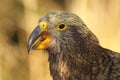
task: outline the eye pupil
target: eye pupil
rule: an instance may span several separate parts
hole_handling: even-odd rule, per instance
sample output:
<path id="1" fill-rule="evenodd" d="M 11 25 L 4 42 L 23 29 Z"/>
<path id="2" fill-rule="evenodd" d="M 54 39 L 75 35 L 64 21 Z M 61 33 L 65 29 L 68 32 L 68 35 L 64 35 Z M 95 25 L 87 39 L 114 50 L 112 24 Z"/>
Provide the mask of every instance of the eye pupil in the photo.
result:
<path id="1" fill-rule="evenodd" d="M 58 26 L 60 27 L 58 28 L 62 29 L 66 26 L 63 24 L 62 24 Z"/>

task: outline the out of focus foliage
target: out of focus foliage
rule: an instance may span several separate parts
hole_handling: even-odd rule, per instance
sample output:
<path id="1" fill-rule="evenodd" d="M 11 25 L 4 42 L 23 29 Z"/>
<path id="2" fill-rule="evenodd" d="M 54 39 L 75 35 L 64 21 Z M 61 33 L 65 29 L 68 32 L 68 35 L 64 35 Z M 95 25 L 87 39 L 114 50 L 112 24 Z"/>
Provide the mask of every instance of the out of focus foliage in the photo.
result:
<path id="1" fill-rule="evenodd" d="M 120 42 L 120 12 L 120 0 L 69 0 L 1 0 L 0 5 L 0 80 L 52 80 L 50 76 L 49 69 L 49 64 L 47 58 L 47 54 L 42 54 L 42 51 L 32 51 L 30 55 L 27 54 L 27 50 L 26 48 L 27 44 L 27 40 L 29 35 L 33 29 L 37 25 L 39 18 L 47 12 L 57 10 L 64 10 L 78 14 L 84 21 L 92 31 L 96 34 L 99 39 L 101 44 L 106 47 L 112 49 L 110 50 L 120 51 L 119 40 Z"/>
<path id="2" fill-rule="evenodd" d="M 25 30 L 20 27 L 24 24 L 22 22 L 24 10 L 23 5 L 20 1 L 16 0 L 3 0 L 2 2 L 1 0 L 0 7 L 0 63 L 1 73 L 0 71 L 1 75 L 1 80 L 29 80 L 29 72 L 28 57 L 26 53 L 25 55 L 26 49 L 26 47 L 25 47 L 27 36 Z"/>

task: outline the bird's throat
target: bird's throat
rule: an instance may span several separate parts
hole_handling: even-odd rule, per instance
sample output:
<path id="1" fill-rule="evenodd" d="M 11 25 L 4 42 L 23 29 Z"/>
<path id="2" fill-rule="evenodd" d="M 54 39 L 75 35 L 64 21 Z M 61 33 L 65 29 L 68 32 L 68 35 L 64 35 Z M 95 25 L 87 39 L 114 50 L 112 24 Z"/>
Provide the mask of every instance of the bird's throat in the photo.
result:
<path id="1" fill-rule="evenodd" d="M 98 62 L 102 60 L 103 59 L 99 56 L 103 56 L 100 54 L 96 54 L 99 52 L 95 52 L 100 50 L 96 50 L 97 49 L 97 46 L 95 50 L 90 50 L 88 51 L 91 53 L 87 53 L 87 51 L 83 51 L 86 50 L 87 49 L 82 50 L 81 52 L 81 50 L 77 50 L 73 52 L 75 53 L 69 53 L 71 52 L 65 53 L 52 53 L 56 51 L 54 51 L 48 50 L 49 56 L 50 72 L 53 77 L 53 80 L 70 80 L 68 79 L 73 80 L 79 80 L 81 78 L 83 80 L 88 80 L 84 78 L 87 77 L 91 78 L 90 77 L 90 75 L 88 73 L 88 72 L 92 74 L 92 70 L 95 69 L 97 70 L 98 69 L 99 69 L 100 62 Z M 94 66 L 97 66 L 97 68 L 96 67 L 94 68 Z M 75 76 L 78 75 L 80 76 Z M 63 52 L 65 52 L 64 50 Z M 86 76 L 87 74 L 88 76 Z"/>

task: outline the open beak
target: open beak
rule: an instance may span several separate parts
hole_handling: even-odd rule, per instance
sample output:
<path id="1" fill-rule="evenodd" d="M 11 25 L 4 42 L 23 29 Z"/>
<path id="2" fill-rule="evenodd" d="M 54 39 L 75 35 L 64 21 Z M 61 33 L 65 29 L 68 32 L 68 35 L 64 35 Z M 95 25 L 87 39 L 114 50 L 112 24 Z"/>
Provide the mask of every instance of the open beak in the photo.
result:
<path id="1" fill-rule="evenodd" d="M 42 31 L 38 25 L 33 31 L 30 36 L 28 42 L 27 50 L 28 48 L 28 53 L 31 51 L 29 50 L 35 48 L 32 46 L 37 39 L 39 38 L 42 33 Z"/>
<path id="2" fill-rule="evenodd" d="M 49 33 L 45 30 L 41 29 L 42 28 L 38 25 L 33 31 L 30 36 L 28 42 L 28 47 L 27 45 L 28 53 L 29 53 L 31 49 L 36 50 L 43 50 L 49 47 L 50 42 L 52 38 L 51 37 Z"/>

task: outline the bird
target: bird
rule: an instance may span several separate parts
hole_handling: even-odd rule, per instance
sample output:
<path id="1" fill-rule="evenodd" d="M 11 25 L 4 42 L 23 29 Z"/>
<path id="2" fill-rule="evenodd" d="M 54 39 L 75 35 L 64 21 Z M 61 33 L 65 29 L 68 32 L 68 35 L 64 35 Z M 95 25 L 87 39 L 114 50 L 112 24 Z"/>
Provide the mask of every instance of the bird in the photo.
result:
<path id="1" fill-rule="evenodd" d="M 116 52 L 109 49 L 105 48 L 101 46 L 98 39 L 92 31 L 91 31 L 80 17 L 74 13 L 67 12 L 63 11 L 53 11 L 47 13 L 42 17 L 39 20 L 39 22 L 37 26 L 32 32 L 29 37 L 27 45 L 28 52 L 29 54 L 31 50 L 42 50 L 48 53 L 48 58 L 50 74 L 52 76 L 53 80 L 120 80 L 120 56 L 119 52 Z"/>

